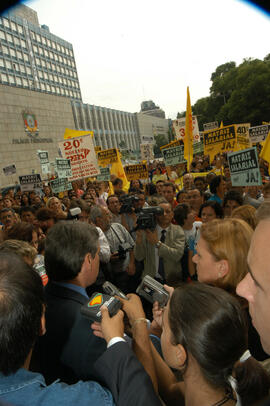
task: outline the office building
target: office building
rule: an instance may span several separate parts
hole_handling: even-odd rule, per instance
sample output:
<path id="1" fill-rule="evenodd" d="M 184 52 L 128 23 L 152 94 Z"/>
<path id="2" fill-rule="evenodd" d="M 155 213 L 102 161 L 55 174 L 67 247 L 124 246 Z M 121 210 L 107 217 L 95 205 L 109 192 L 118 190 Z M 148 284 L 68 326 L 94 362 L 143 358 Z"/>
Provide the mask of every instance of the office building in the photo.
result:
<path id="1" fill-rule="evenodd" d="M 165 119 L 165 112 L 151 100 L 147 101 L 143 101 L 141 104 L 141 113 L 148 115 Z"/>

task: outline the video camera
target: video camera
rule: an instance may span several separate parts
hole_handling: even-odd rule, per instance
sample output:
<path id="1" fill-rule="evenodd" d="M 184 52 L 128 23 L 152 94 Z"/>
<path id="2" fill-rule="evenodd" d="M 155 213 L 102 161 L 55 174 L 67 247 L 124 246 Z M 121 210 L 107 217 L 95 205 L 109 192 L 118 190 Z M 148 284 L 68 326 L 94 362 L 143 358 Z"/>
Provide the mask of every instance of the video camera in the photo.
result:
<path id="1" fill-rule="evenodd" d="M 162 207 L 156 206 L 154 207 L 150 207 L 142 208 L 138 216 L 137 221 L 137 225 L 134 231 L 141 230 L 147 230 L 145 229 L 155 230 L 157 222 L 156 220 L 156 216 L 160 216 L 164 214 L 164 211 Z"/>
<path id="2" fill-rule="evenodd" d="M 117 252 L 120 260 L 125 260 L 127 255 L 127 252 L 131 250 L 132 250 L 132 246 L 128 243 L 123 243 L 119 244 L 118 250 Z"/>
<path id="3" fill-rule="evenodd" d="M 120 198 L 120 202 L 122 205 L 119 213 L 121 214 L 128 213 L 126 214 L 131 214 L 133 211 L 133 206 L 134 202 L 140 201 L 139 200 L 137 196 L 124 196 Z"/>
<path id="4" fill-rule="evenodd" d="M 66 220 L 77 220 L 79 219 L 78 215 L 81 214 L 81 209 L 78 207 L 74 207 L 76 208 L 71 208 L 68 212 L 68 214 Z"/>

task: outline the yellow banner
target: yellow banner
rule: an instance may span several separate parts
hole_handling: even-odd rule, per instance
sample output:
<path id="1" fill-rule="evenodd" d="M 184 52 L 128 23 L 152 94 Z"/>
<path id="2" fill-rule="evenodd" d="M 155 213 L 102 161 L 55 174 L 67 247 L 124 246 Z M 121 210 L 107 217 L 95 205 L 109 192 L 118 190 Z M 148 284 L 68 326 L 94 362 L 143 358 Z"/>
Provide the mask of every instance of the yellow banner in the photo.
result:
<path id="1" fill-rule="evenodd" d="M 102 150 L 101 146 L 95 146 L 94 149 L 95 147 L 95 151 L 96 153 Z"/>
<path id="2" fill-rule="evenodd" d="M 118 162 L 118 156 L 116 147 L 111 149 L 102 150 L 98 152 L 97 151 L 98 164 L 101 166 L 106 166 L 106 165 Z"/>
<path id="3" fill-rule="evenodd" d="M 216 130 L 214 130 L 204 133 L 204 154 L 210 156 L 210 160 L 212 161 L 215 155 L 219 153 L 233 151 L 237 151 L 237 145 L 236 132 L 235 125 L 229 125 L 231 126 L 226 126 Z"/>
<path id="4" fill-rule="evenodd" d="M 79 137 L 87 135 L 91 135 L 92 138 L 94 136 L 94 132 L 89 130 L 89 131 L 74 130 L 72 129 L 66 128 L 65 131 L 64 135 L 64 139 L 71 139 L 69 138 Z"/>
<path id="5" fill-rule="evenodd" d="M 171 148 L 177 146 L 183 145 L 183 141 L 181 140 L 176 140 L 174 141 L 173 141 L 168 144 L 164 145 L 161 148 L 160 146 L 160 150 L 167 148 Z"/>
<path id="6" fill-rule="evenodd" d="M 242 124 L 235 124 L 235 128 L 237 136 L 237 149 L 240 150 L 246 149 L 251 147 L 252 146 L 250 141 L 249 134 L 250 123 L 246 123 Z"/>
<path id="7" fill-rule="evenodd" d="M 193 157 L 193 131 L 192 118 L 192 114 L 190 98 L 189 87 L 187 87 L 187 96 L 186 113 L 185 128 L 184 149 L 184 157 L 187 161 L 188 165 L 188 170 Z"/>
<path id="8" fill-rule="evenodd" d="M 126 175 L 126 176 L 129 181 L 134 180 L 144 179 L 148 179 L 148 172 L 147 165 L 145 164 L 136 164 L 134 165 L 129 165 L 124 167 L 124 168 Z"/>

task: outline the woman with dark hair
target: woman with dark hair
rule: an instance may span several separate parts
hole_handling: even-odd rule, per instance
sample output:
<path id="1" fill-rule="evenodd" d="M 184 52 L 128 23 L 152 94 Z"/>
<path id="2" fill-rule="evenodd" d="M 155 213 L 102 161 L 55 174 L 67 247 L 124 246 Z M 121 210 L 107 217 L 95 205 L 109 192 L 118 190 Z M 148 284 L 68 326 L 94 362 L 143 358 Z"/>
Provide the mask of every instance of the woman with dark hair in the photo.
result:
<path id="1" fill-rule="evenodd" d="M 147 197 L 150 196 L 157 194 L 157 190 L 155 185 L 153 183 L 149 183 L 145 185 L 145 194 Z"/>
<path id="2" fill-rule="evenodd" d="M 9 239 L 26 241 L 27 242 L 31 244 L 35 249 L 38 249 L 38 232 L 37 227 L 30 223 L 24 222 L 18 222 L 20 223 L 16 223 L 11 227 L 5 231 L 4 236 L 4 240 L 9 240 Z"/>
<path id="3" fill-rule="evenodd" d="M 216 201 L 220 204 L 222 204 L 223 196 L 224 198 L 225 188 L 225 180 L 224 176 L 219 176 L 216 176 L 211 180 L 210 185 L 210 191 L 212 194 L 212 195 L 208 200 L 213 201 L 211 200 Z"/>
<path id="4" fill-rule="evenodd" d="M 222 219 L 223 217 L 223 210 L 219 203 L 215 201 L 214 201 L 209 200 L 207 201 L 201 205 L 199 212 L 198 217 L 202 219 L 202 223 L 206 223 L 212 220 L 217 219 Z"/>
<path id="5" fill-rule="evenodd" d="M 142 192 L 142 193 L 144 192 L 144 188 L 142 183 L 141 180 L 139 180 L 135 179 L 137 180 L 132 180 L 131 179 L 129 188 L 128 193 Z"/>
<path id="6" fill-rule="evenodd" d="M 29 200 L 29 196 L 27 192 L 26 192 L 22 194 L 21 199 L 21 206 L 29 206 L 30 204 Z"/>

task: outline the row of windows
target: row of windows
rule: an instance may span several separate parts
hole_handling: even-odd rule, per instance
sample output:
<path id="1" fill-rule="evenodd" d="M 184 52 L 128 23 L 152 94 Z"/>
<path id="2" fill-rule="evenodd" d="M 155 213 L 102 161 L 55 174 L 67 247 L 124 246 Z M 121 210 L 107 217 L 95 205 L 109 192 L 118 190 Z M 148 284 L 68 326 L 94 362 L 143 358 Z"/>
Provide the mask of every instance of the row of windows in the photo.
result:
<path id="1" fill-rule="evenodd" d="M 81 98 L 80 93 L 80 92 L 69 89 L 66 89 L 56 86 L 41 82 L 36 84 L 37 88 L 43 91 L 51 92 L 51 93 L 55 94 L 64 95 L 70 97 L 79 99 Z M 28 78 L 22 78 L 17 76 L 9 75 L 2 73 L 1 74 L 1 79 L 2 83 L 7 84 L 21 86 L 34 89 L 34 82 L 31 80 L 26 79 Z"/>
<path id="2" fill-rule="evenodd" d="M 70 58 L 62 57 L 61 55 L 57 55 L 59 54 L 47 50 L 47 49 L 33 45 L 33 49 L 35 53 L 39 55 L 44 56 L 51 59 L 69 66 L 73 66 L 71 67 L 75 68 L 75 63 L 74 61 L 69 59 Z"/>
<path id="3" fill-rule="evenodd" d="M 73 57 L 73 52 L 71 49 L 67 48 L 62 45 L 39 34 L 32 31 L 31 30 L 31 35 L 32 39 L 40 43 L 69 56 Z"/>
<path id="4" fill-rule="evenodd" d="M 35 61 L 37 66 L 41 66 L 50 70 L 59 72 L 59 73 L 76 78 L 77 78 L 77 73 L 65 67 L 57 65 L 43 59 L 37 58 L 36 56 Z"/>
<path id="5" fill-rule="evenodd" d="M 53 75 L 49 73 L 38 70 L 38 77 L 42 79 L 49 80 L 52 82 L 63 84 L 67 86 L 73 87 L 79 89 L 79 85 L 78 82 L 73 81 L 65 78 L 60 77 L 62 76 Z"/>
<path id="6" fill-rule="evenodd" d="M 0 39 L 4 40 L 10 43 L 14 44 L 23 48 L 27 49 L 26 42 L 26 41 L 18 37 L 12 35 L 8 33 L 3 32 L 5 31 L 0 30 Z"/>
<path id="7" fill-rule="evenodd" d="M 22 52 L 18 50 L 16 50 L 12 48 L 10 48 L 4 45 L 0 44 L 0 52 L 1 52 L 5 55 L 7 55 L 17 59 L 24 60 L 25 62 L 29 62 L 29 58 L 28 54 Z"/>
<path id="8" fill-rule="evenodd" d="M 0 19 L 0 24 L 4 25 L 5 27 L 17 32 L 20 32 L 18 33 L 23 34 L 23 26 L 19 24 L 14 23 L 14 22 L 7 19 L 3 17 L 1 18 Z"/>
<path id="9" fill-rule="evenodd" d="M 0 59 L 0 67 L 3 67 L 10 70 L 15 70 L 16 72 L 20 72 L 23 74 L 27 73 L 28 75 L 32 75 L 32 71 L 31 68 L 22 64 L 19 64 L 12 61 L 2 59 L 1 57 Z"/>

